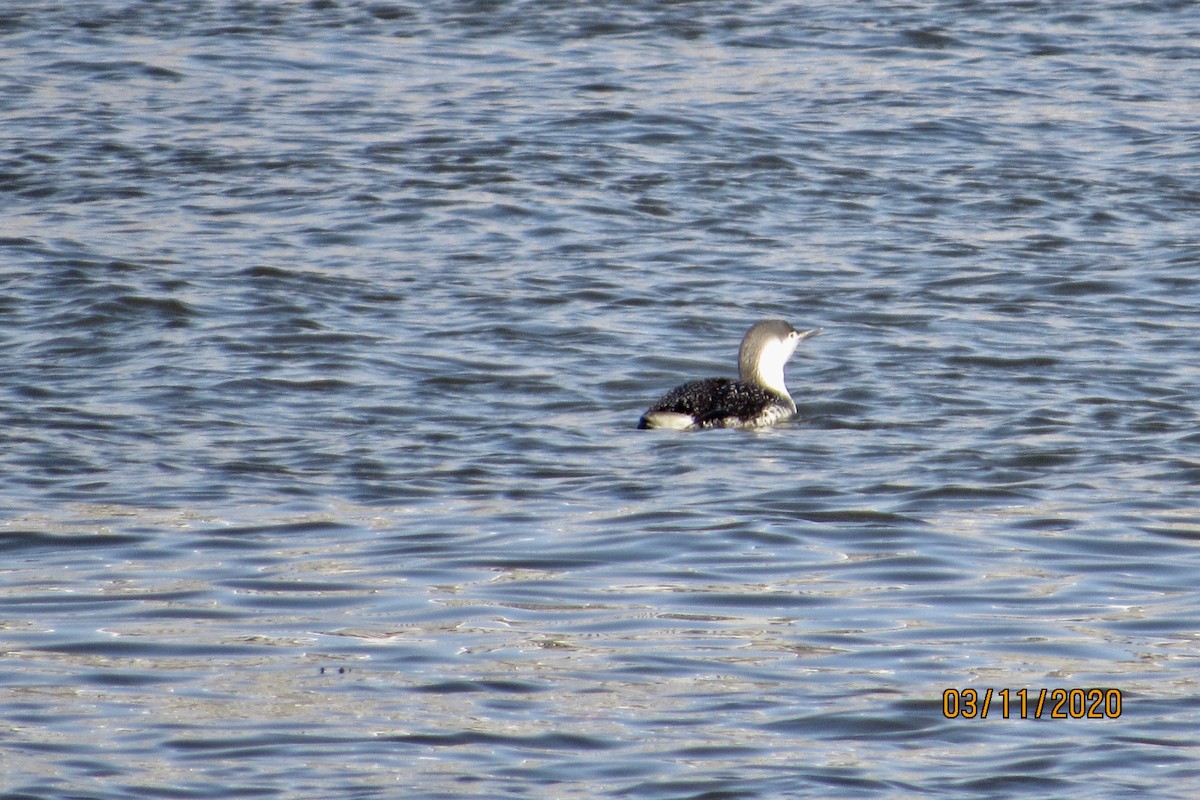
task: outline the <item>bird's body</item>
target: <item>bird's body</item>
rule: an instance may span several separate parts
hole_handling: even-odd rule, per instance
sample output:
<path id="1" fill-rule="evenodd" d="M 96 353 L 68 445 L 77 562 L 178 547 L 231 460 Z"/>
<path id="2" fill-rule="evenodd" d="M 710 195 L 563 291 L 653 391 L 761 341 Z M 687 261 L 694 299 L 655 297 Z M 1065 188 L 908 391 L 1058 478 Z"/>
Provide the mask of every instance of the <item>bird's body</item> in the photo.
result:
<path id="1" fill-rule="evenodd" d="M 643 415 L 639 422 L 638 428 L 667 428 L 685 430 L 725 427 L 753 428 L 774 424 L 793 417 L 797 409 L 784 381 L 783 369 L 799 342 L 818 333 L 820 328 L 798 332 L 784 320 L 765 320 L 754 325 L 743 338 L 739 354 L 739 379 L 711 378 L 686 383 L 668 392 Z"/>

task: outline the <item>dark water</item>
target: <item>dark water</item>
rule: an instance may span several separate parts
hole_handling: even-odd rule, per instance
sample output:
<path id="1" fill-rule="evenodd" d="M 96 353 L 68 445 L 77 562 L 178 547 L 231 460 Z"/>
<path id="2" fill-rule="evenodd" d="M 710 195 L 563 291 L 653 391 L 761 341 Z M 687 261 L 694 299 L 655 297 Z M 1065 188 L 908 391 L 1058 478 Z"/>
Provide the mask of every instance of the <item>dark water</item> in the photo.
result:
<path id="1" fill-rule="evenodd" d="M 1199 790 L 1200 360 L 1200 104 L 1200 17 L 1190 3 L 361 3 L 306 3 L 5 3 L 0 9 L 0 609 L 0 790 L 4 798 L 456 797 L 775 798 L 947 797 L 1194 798 Z M 681 379 L 731 372 L 741 332 L 764 315 L 824 328 L 788 369 L 804 419 L 766 432 L 636 432 L 640 411 Z M 944 689 L 1115 688 L 1123 702 L 1117 719 L 1043 719 L 945 717 Z"/>

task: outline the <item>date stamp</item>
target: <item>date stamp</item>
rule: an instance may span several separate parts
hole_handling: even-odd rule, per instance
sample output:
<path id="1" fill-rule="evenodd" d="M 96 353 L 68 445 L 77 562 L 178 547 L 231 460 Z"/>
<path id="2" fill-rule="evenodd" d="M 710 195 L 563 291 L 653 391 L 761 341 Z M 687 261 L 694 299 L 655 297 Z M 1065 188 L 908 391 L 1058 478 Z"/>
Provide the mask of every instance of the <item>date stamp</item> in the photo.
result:
<path id="1" fill-rule="evenodd" d="M 942 694 L 942 711 L 945 718 L 986 719 L 991 715 L 1006 719 L 1117 719 L 1122 714 L 1122 694 L 1121 689 L 1083 688 L 999 689 L 947 688 Z"/>

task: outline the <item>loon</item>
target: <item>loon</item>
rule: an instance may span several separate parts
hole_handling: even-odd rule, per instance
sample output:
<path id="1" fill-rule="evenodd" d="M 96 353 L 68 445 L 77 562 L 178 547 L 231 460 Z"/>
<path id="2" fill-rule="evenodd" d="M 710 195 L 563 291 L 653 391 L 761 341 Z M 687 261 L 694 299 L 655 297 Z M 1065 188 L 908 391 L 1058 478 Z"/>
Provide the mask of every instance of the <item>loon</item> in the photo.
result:
<path id="1" fill-rule="evenodd" d="M 791 418 L 796 412 L 796 406 L 785 385 L 783 368 L 800 342 L 822 332 L 820 328 L 798 331 L 784 320 L 763 320 L 752 326 L 743 338 L 739 352 L 739 380 L 711 378 L 686 383 L 668 392 L 640 418 L 638 429 L 662 428 L 684 430 L 711 428 L 750 428 L 766 426 Z"/>

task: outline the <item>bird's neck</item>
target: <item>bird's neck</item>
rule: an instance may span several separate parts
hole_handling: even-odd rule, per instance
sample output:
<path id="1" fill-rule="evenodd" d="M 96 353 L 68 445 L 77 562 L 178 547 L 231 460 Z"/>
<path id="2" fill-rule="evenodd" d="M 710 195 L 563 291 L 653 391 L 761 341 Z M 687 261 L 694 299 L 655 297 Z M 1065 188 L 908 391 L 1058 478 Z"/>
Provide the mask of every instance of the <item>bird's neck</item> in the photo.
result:
<path id="1" fill-rule="evenodd" d="M 757 357 L 743 359 L 739 369 L 741 381 L 756 384 L 792 402 L 792 398 L 785 384 L 784 371 L 785 358 L 771 358 L 768 352 L 765 359 L 762 352 L 753 355 Z"/>

